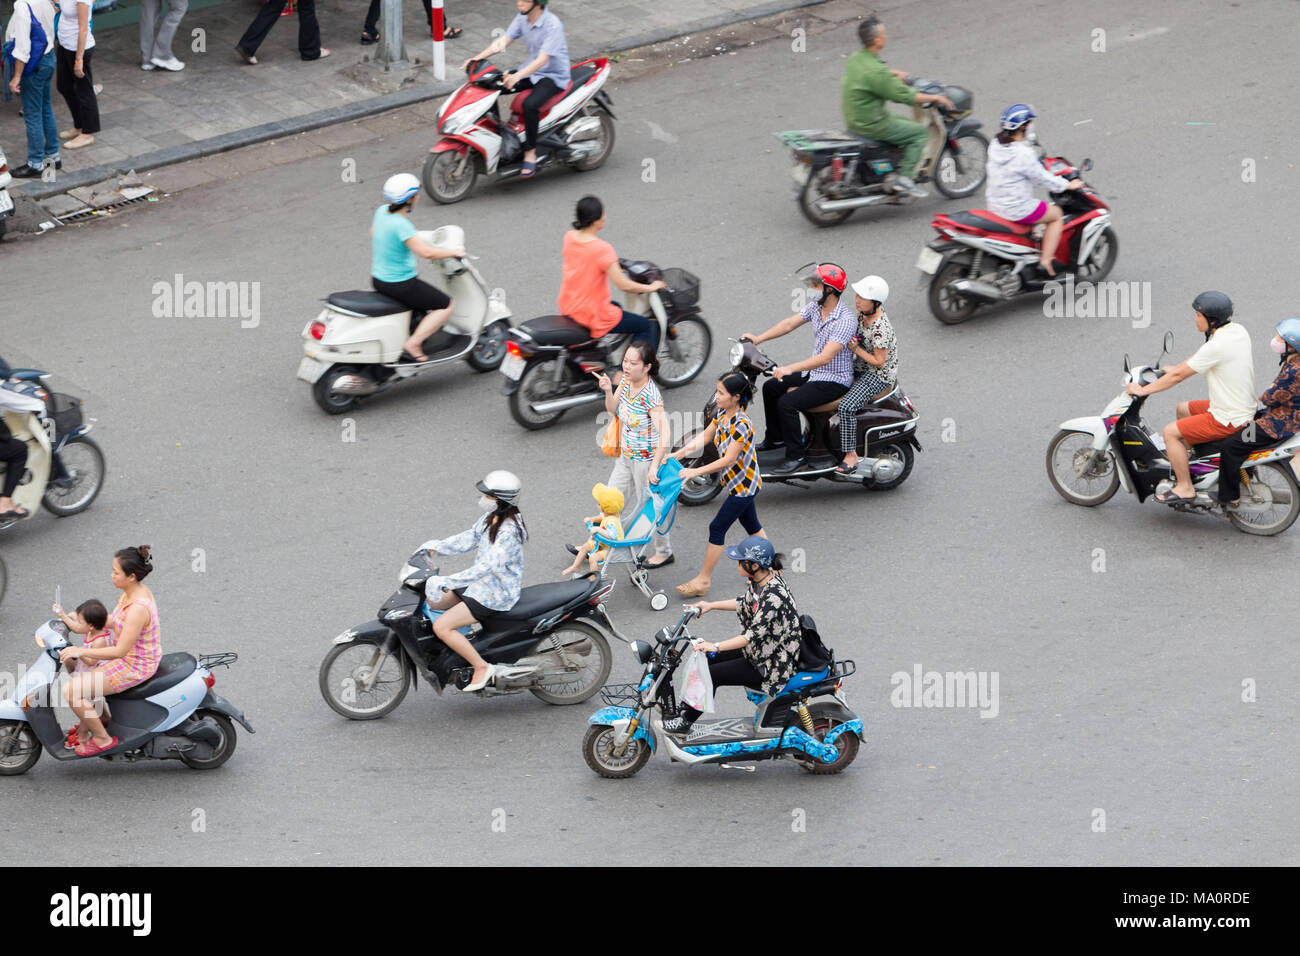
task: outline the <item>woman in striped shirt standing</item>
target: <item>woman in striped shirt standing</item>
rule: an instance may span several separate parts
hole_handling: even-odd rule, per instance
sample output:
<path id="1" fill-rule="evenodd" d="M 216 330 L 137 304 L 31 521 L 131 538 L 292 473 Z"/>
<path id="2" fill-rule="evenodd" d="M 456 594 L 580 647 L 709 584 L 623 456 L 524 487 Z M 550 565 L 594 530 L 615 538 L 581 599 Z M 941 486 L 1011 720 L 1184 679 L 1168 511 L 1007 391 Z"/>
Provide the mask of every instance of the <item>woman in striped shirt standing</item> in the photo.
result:
<path id="1" fill-rule="evenodd" d="M 748 535 L 766 536 L 756 512 L 755 500 L 762 483 L 755 448 L 753 424 L 744 412 L 753 396 L 753 386 L 742 373 L 732 370 L 720 376 L 714 393 L 718 415 L 697 437 L 673 455 L 677 459 L 696 457 L 707 442 L 713 441 L 718 450 L 718 459 L 708 465 L 682 469 L 680 476 L 683 483 L 699 476 L 720 471 L 727 497 L 709 527 L 709 541 L 702 569 L 696 577 L 675 589 L 685 597 L 701 597 L 709 591 L 712 573 L 722 555 L 727 531 L 738 519 Z"/>

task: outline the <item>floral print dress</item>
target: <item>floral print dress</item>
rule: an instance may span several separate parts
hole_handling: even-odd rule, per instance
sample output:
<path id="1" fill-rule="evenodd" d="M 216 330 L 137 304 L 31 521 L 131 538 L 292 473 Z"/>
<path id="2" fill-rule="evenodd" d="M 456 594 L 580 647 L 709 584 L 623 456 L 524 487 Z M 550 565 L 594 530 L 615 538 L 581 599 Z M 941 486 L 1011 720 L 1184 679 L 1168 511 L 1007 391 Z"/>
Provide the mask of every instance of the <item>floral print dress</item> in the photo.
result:
<path id="1" fill-rule="evenodd" d="M 744 655 L 762 678 L 761 691 L 768 696 L 776 695 L 798 671 L 802 636 L 802 627 L 796 603 L 783 577 L 778 573 L 772 575 L 765 586 L 759 588 L 751 581 L 744 594 L 737 598 L 737 613 L 745 636 L 749 642 L 743 649 Z"/>

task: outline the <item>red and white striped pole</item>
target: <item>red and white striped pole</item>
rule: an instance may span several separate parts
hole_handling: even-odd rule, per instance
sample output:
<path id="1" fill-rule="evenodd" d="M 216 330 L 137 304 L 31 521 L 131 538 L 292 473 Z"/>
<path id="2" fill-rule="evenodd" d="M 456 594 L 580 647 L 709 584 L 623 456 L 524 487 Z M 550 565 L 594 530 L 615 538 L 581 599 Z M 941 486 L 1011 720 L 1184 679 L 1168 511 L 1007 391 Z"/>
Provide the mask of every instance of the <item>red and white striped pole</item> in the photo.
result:
<path id="1" fill-rule="evenodd" d="M 445 29 L 444 6 L 444 0 L 431 0 L 432 6 L 432 42 L 434 75 L 437 80 L 445 80 L 445 50 L 444 35 Z"/>

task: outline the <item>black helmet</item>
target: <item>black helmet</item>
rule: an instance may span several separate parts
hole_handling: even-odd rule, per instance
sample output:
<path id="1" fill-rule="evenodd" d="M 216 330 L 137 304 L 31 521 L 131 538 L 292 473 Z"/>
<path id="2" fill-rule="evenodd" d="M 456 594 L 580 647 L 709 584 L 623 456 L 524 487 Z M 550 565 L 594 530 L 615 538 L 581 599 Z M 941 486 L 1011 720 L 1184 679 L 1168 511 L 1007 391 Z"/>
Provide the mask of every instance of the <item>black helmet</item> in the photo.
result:
<path id="1" fill-rule="evenodd" d="M 1217 291 L 1206 291 L 1199 294 L 1194 300 L 1192 304 L 1193 309 L 1201 314 L 1207 321 L 1212 329 L 1220 326 L 1229 322 L 1233 314 L 1233 306 L 1229 297 L 1224 293 Z"/>

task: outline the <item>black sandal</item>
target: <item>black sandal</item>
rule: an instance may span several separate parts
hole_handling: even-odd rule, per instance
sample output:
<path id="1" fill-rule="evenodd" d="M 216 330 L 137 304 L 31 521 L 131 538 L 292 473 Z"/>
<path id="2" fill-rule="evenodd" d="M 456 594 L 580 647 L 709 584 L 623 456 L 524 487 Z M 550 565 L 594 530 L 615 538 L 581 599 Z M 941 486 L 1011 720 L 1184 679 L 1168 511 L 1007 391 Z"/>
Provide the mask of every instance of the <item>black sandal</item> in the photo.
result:
<path id="1" fill-rule="evenodd" d="M 370 34 L 364 31 L 361 36 L 360 43 L 364 45 L 371 45 L 377 42 L 380 38 L 380 33 Z"/>
<path id="2" fill-rule="evenodd" d="M 463 33 L 463 29 L 458 27 L 447 27 L 444 31 L 444 39 L 454 39 L 459 37 Z"/>

